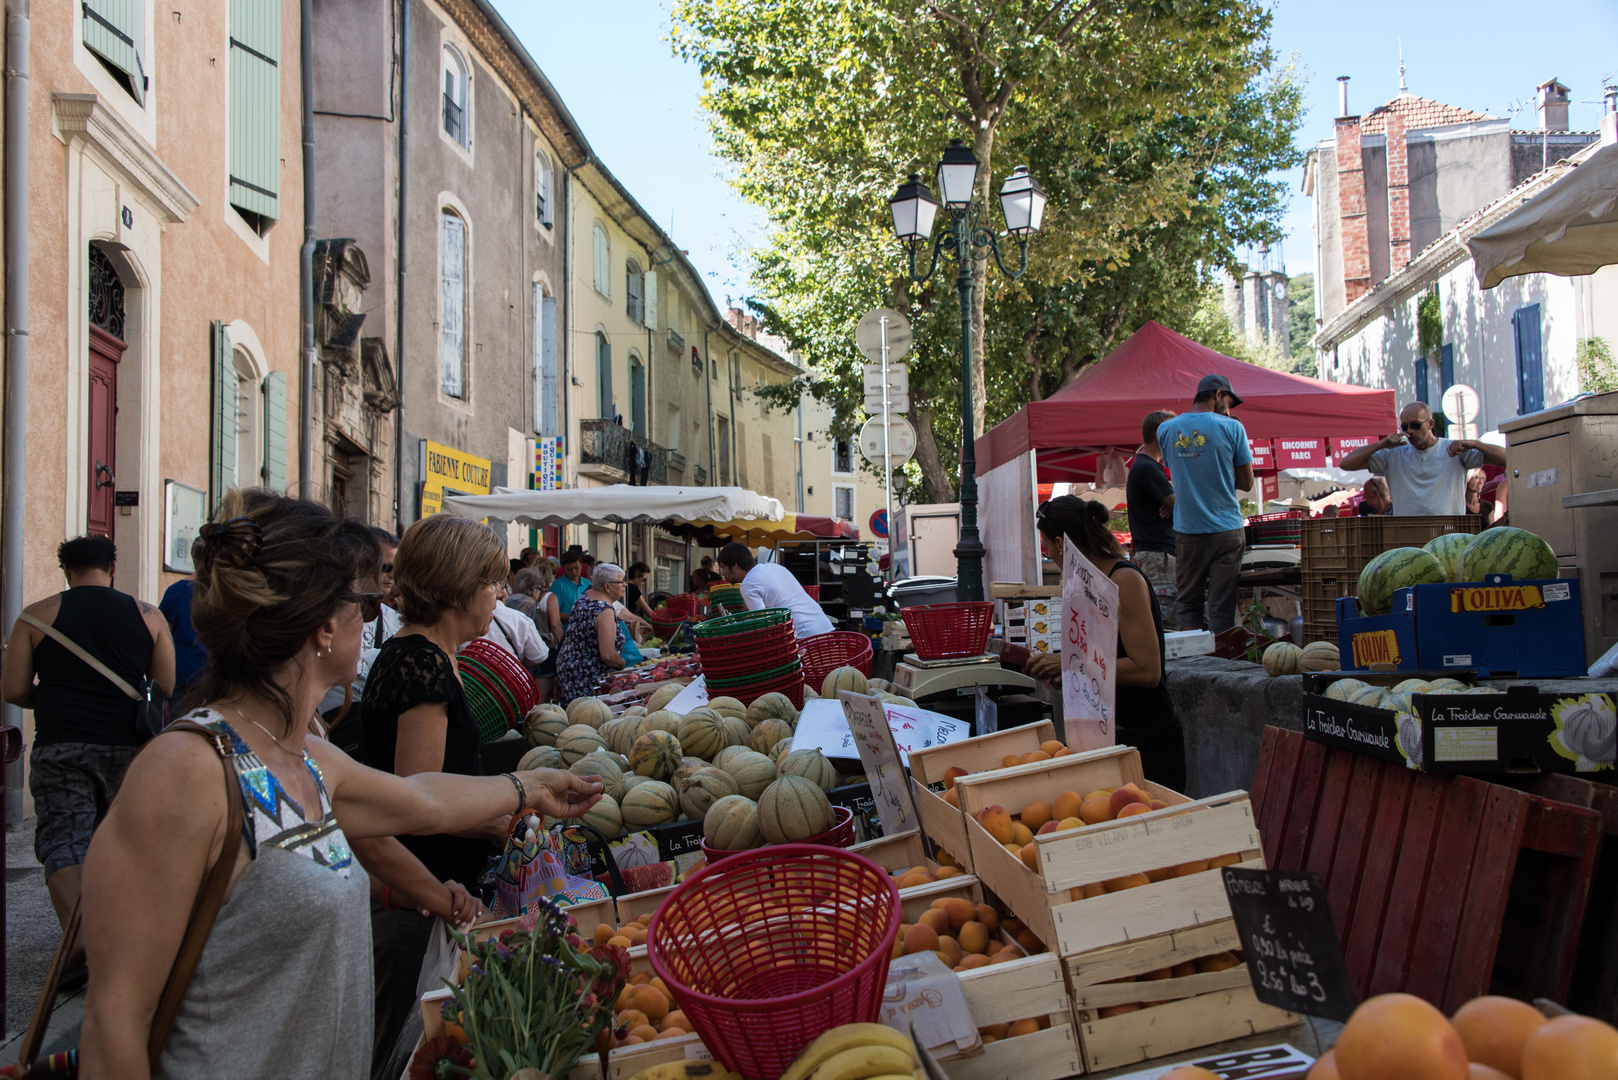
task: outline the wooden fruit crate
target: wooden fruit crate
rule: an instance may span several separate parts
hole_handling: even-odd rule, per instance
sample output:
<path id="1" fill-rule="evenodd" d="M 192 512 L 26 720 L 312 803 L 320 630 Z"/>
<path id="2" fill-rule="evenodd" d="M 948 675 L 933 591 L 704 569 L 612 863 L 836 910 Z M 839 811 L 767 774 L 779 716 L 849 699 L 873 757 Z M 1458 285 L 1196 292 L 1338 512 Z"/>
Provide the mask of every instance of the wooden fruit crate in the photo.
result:
<path id="1" fill-rule="evenodd" d="M 1246 964 L 1220 971 L 1146 982 L 1113 982 L 1120 978 L 1135 976 L 1241 947 L 1233 920 L 1228 920 L 1100 949 L 1064 959 L 1081 1049 L 1087 1071 L 1102 1071 L 1296 1024 L 1299 1016 L 1257 1001 Z M 1105 1007 L 1148 1002 L 1157 1003 L 1133 1012 L 1103 1018 L 1099 1013 Z"/>
<path id="2" fill-rule="evenodd" d="M 1259 837 L 1246 794 L 1240 791 L 1196 801 L 1143 779 L 1138 752 L 1128 747 L 1115 747 L 1009 769 L 979 777 L 962 778 L 957 784 L 978 878 L 1044 943 L 1063 956 L 1230 918 L 1222 876 L 1214 869 L 1154 881 L 1143 886 L 1073 901 L 1070 890 L 1112 879 L 1222 856 L 1236 856 L 1241 866 L 1263 866 Z M 1062 791 L 1086 792 L 1133 782 L 1168 807 L 1121 820 L 1035 836 L 1041 870 L 1032 870 L 987 833 L 972 815 L 996 804 L 1016 815 L 1032 801 L 1051 800 Z"/>
<path id="3" fill-rule="evenodd" d="M 952 1080 L 1004 1080 L 1013 1076 L 1021 1080 L 1057 1080 L 1083 1072 L 1060 962 L 1053 954 L 1046 953 L 961 973 L 960 982 L 974 1021 L 979 1027 L 1041 1016 L 1049 1018 L 1050 1028 L 987 1045 L 981 1055 L 942 1062 L 942 1067 Z"/>
<path id="4" fill-rule="evenodd" d="M 641 915 L 654 913 L 678 885 L 671 885 L 656 889 L 622 895 L 616 899 L 617 926 L 638 919 Z"/>
<path id="5" fill-rule="evenodd" d="M 1057 739 L 1054 725 L 1048 720 L 916 752 L 909 755 L 913 792 L 923 833 L 935 845 L 944 849 L 968 872 L 972 872 L 971 854 L 961 810 L 930 789 L 931 784 L 943 783 L 948 768 L 961 767 L 973 772 L 1001 768 L 1001 763 L 1007 755 L 1020 755 L 1038 749 L 1043 742 Z"/>

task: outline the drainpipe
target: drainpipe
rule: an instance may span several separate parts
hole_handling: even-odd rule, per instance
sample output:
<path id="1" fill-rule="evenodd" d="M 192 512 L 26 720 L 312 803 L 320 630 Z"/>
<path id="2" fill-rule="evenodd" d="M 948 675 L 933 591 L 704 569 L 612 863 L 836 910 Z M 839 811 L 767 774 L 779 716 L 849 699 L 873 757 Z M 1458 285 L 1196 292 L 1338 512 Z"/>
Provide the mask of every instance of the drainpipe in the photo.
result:
<path id="1" fill-rule="evenodd" d="M 7 32 L 5 108 L 4 245 L 5 306 L 4 455 L 3 499 L 0 529 L 0 633 L 8 633 L 23 608 L 23 548 L 26 504 L 26 465 L 28 397 L 29 231 L 28 179 L 30 0 L 6 0 Z M 22 727 L 21 709 L 7 705 L 2 716 L 6 725 Z"/>
<path id="2" fill-rule="evenodd" d="M 703 356 L 704 360 L 704 379 L 707 389 L 707 423 L 710 455 L 709 460 L 710 486 L 718 486 L 716 450 L 712 396 L 712 382 L 711 355 L 709 347 L 709 338 L 712 328 L 706 328 L 704 332 Z"/>
<path id="3" fill-rule="evenodd" d="M 405 506 L 402 469 L 405 401 L 405 340 L 406 224 L 408 157 L 408 62 L 410 46 L 410 22 L 411 0 L 399 0 L 401 9 L 400 30 L 401 31 L 398 116 L 398 181 L 395 302 L 396 324 L 394 356 L 397 400 L 394 424 L 394 506 L 396 535 L 403 534 Z"/>
<path id="4" fill-rule="evenodd" d="M 562 411 L 561 421 L 564 456 L 571 450 L 566 441 L 570 431 L 572 375 L 570 364 L 573 348 L 571 335 L 573 296 L 572 270 L 575 234 L 571 189 L 574 173 L 589 163 L 591 159 L 588 155 L 576 165 L 564 170 L 562 190 L 564 199 L 566 238 L 564 246 L 564 301 L 560 306 L 562 314 L 558 348 L 561 367 L 559 382 Z M 561 526 L 561 536 L 565 544 L 568 526 Z"/>
<path id="5" fill-rule="evenodd" d="M 739 419 L 735 384 L 737 371 L 739 367 L 739 350 L 733 353 L 727 352 L 727 377 L 730 408 L 732 453 L 732 477 L 739 477 L 739 432 Z"/>
<path id="6" fill-rule="evenodd" d="M 300 299 L 301 345 L 299 461 L 299 497 L 305 499 L 311 498 L 312 448 L 312 413 L 314 406 L 314 373 L 315 355 L 314 332 L 313 255 L 315 243 L 315 174 L 312 100 L 313 86 L 312 59 L 312 0 L 302 0 L 300 64 L 304 241 L 300 251 Z"/>
<path id="7" fill-rule="evenodd" d="M 803 413 L 802 396 L 800 392 L 800 397 L 795 410 L 796 420 L 796 434 L 794 440 L 797 461 L 796 474 L 796 513 L 801 514 L 805 513 L 804 496 L 803 469 Z"/>

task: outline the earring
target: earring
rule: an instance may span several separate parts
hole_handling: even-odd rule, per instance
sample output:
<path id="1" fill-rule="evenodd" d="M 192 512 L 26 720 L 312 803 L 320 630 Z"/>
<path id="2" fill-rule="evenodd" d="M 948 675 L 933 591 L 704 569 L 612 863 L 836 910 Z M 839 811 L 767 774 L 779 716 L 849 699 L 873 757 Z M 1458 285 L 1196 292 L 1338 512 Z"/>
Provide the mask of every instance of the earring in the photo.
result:
<path id="1" fill-rule="evenodd" d="M 324 659 L 328 655 L 327 651 L 318 648 L 316 653 L 317 659 Z"/>

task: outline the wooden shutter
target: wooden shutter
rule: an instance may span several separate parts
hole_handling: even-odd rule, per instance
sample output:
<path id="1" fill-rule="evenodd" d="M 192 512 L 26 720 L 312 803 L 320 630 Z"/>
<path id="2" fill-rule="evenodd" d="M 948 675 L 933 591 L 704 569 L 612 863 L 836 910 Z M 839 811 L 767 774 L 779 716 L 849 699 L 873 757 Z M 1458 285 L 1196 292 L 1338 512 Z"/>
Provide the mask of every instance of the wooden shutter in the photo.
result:
<path id="1" fill-rule="evenodd" d="M 141 52 L 144 46 L 144 0 L 82 0 L 82 38 L 86 46 L 127 78 L 131 92 L 137 102 L 143 106 L 147 83 Z"/>
<path id="2" fill-rule="evenodd" d="M 210 482 L 210 508 L 217 508 L 235 478 L 237 426 L 237 383 L 229 337 L 223 323 L 215 319 L 211 326 L 212 412 L 211 423 Z"/>
<path id="3" fill-rule="evenodd" d="M 1544 406 L 1540 305 L 1534 304 L 1518 309 L 1513 315 L 1519 394 L 1519 415 L 1540 411 Z"/>
<path id="4" fill-rule="evenodd" d="M 647 271 L 643 277 L 643 323 L 650 330 L 658 330 L 658 275 L 654 271 Z"/>
<path id="5" fill-rule="evenodd" d="M 645 276 L 636 262 L 632 261 L 626 262 L 626 312 L 631 319 L 640 323 L 644 316 L 641 289 Z"/>
<path id="6" fill-rule="evenodd" d="M 279 493 L 287 489 L 288 451 L 287 377 L 284 372 L 272 372 L 264 378 L 262 394 L 263 402 L 263 416 L 262 429 L 264 433 L 263 462 L 263 481 L 266 487 Z"/>
<path id="7" fill-rule="evenodd" d="M 614 417 L 613 406 L 611 360 L 611 345 L 604 335 L 597 333 L 598 416 L 603 419 L 610 420 Z"/>
<path id="8" fill-rule="evenodd" d="M 1424 357 L 1418 357 L 1414 364 L 1415 400 L 1424 403 L 1429 403 L 1429 367 L 1428 360 Z"/>
<path id="9" fill-rule="evenodd" d="M 605 230 L 599 224 L 595 226 L 593 235 L 594 247 L 593 268 L 595 288 L 610 300 L 610 280 L 609 247 Z"/>
<path id="10" fill-rule="evenodd" d="M 279 217 L 280 151 L 279 143 L 280 83 L 278 63 L 281 27 L 280 0 L 230 0 L 230 203 L 244 211 L 273 221 Z"/>
<path id="11" fill-rule="evenodd" d="M 441 389 L 447 396 L 464 397 L 465 226 L 459 216 L 444 212 L 441 217 Z"/>
<path id="12" fill-rule="evenodd" d="M 546 296 L 542 300 L 543 322 L 540 344 L 541 352 L 541 387 L 546 406 L 540 417 L 539 431 L 542 436 L 553 437 L 558 436 L 557 423 L 558 383 L 556 337 L 557 298 Z"/>
<path id="13" fill-rule="evenodd" d="M 632 430 L 636 436 L 644 438 L 646 434 L 646 366 L 638 359 L 632 356 L 630 366 L 631 383 L 630 388 L 630 419 Z"/>

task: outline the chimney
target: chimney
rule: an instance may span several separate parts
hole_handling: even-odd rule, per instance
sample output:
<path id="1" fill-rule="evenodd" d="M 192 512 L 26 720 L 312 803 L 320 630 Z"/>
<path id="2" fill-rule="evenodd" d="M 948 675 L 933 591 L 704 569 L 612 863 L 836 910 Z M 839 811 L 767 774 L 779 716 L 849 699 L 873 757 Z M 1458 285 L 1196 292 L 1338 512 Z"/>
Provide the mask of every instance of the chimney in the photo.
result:
<path id="1" fill-rule="evenodd" d="M 1342 76 L 1337 78 L 1339 86 L 1339 109 L 1338 118 L 1345 118 L 1349 116 L 1348 107 L 1348 88 L 1349 76 Z"/>
<path id="2" fill-rule="evenodd" d="M 1612 145 L 1618 142 L 1618 86 L 1606 86 L 1603 88 L 1605 105 L 1600 127 L 1601 135 L 1600 141 L 1604 145 Z"/>
<path id="3" fill-rule="evenodd" d="M 1568 131 L 1569 125 L 1569 88 L 1552 79 L 1538 86 L 1538 110 L 1539 130 L 1550 132 Z"/>
<path id="4" fill-rule="evenodd" d="M 1358 116 L 1338 117 L 1335 124 L 1336 162 L 1339 208 L 1339 239 L 1342 258 L 1345 306 L 1352 304 L 1370 288 L 1370 270 L 1364 172 L 1361 144 L 1361 124 Z M 1346 78 L 1338 80 L 1345 88 L 1342 95 L 1346 100 Z"/>
<path id="5" fill-rule="evenodd" d="M 1390 258 L 1389 273 L 1396 273 L 1409 263 L 1411 255 L 1411 239 L 1406 130 L 1402 114 L 1395 108 L 1389 108 L 1385 114 L 1387 191 Z"/>

